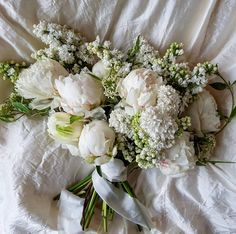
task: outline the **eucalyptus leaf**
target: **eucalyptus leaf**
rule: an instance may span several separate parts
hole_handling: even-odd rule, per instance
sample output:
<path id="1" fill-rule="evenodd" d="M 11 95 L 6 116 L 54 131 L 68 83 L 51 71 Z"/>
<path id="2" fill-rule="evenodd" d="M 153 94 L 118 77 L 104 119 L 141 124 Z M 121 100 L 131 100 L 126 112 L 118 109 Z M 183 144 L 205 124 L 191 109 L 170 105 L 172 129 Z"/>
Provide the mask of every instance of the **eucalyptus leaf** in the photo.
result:
<path id="1" fill-rule="evenodd" d="M 224 83 L 220 82 L 217 82 L 209 84 L 211 87 L 217 90 L 223 90 L 228 88 L 228 86 Z"/>
<path id="2" fill-rule="evenodd" d="M 26 114 L 30 112 L 30 110 L 27 105 L 24 104 L 20 102 L 12 102 L 12 104 L 16 110 L 17 110 L 23 113 L 27 113 Z"/>

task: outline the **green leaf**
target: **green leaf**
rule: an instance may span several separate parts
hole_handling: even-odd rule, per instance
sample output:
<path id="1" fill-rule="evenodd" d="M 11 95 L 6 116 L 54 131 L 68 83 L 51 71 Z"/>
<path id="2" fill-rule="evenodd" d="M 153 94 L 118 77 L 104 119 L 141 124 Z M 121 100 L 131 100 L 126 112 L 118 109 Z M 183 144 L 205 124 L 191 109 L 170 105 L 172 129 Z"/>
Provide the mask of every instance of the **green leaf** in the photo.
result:
<path id="1" fill-rule="evenodd" d="M 224 83 L 220 82 L 217 82 L 209 84 L 211 87 L 217 90 L 223 90 L 228 88 L 228 86 Z"/>
<path id="2" fill-rule="evenodd" d="M 6 122 L 11 123 L 9 122 L 14 122 L 15 120 L 15 118 L 13 117 L 0 116 L 0 120 Z"/>
<path id="3" fill-rule="evenodd" d="M 140 35 L 139 35 L 136 40 L 134 44 L 133 48 L 130 48 L 132 49 L 128 51 L 128 54 L 130 58 L 134 57 L 138 52 L 140 49 Z"/>
<path id="4" fill-rule="evenodd" d="M 236 80 L 230 85 L 232 86 L 236 84 Z"/>
<path id="5" fill-rule="evenodd" d="M 16 110 L 17 110 L 23 113 L 27 113 L 26 114 L 30 112 L 30 110 L 27 106 L 27 105 L 24 104 L 19 102 L 12 102 L 12 104 Z"/>
<path id="6" fill-rule="evenodd" d="M 89 75 L 93 77 L 91 78 L 97 79 L 95 80 L 101 81 L 102 79 L 91 72 L 88 72 Z"/>
<path id="7" fill-rule="evenodd" d="M 230 119 L 233 119 L 236 115 L 236 106 L 235 106 L 232 111 L 230 115 Z"/>
<path id="8" fill-rule="evenodd" d="M 70 118 L 70 124 L 72 124 L 76 121 L 82 121 L 84 118 L 84 116 L 78 116 L 72 115 Z"/>

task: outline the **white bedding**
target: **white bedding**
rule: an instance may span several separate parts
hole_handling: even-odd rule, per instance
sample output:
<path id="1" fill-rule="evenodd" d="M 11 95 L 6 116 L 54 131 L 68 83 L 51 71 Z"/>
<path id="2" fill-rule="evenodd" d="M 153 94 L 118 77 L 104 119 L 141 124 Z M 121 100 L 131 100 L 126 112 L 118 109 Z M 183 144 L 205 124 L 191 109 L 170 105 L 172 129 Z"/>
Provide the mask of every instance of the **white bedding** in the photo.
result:
<path id="1" fill-rule="evenodd" d="M 43 46 L 32 34 L 32 25 L 43 19 L 63 24 L 67 24 L 84 34 L 90 40 L 94 39 L 97 34 L 103 39 L 110 39 L 115 47 L 126 49 L 134 38 L 140 33 L 149 39 L 162 53 L 171 41 L 184 42 L 187 59 L 194 63 L 205 60 L 209 60 L 220 65 L 220 70 L 227 80 L 236 80 L 236 1 L 232 0 L 166 0 L 153 1 L 143 0 L 80 0 L 0 0 L 0 60 L 6 60 L 10 59 L 32 61 L 29 54 Z M 70 157 L 66 150 L 62 149 L 47 137 L 45 119 L 31 119 L 23 118 L 18 122 L 9 124 L 1 123 L 0 132 L 0 234 L 50 233 L 58 233 L 57 226 L 57 204 L 52 202 L 52 197 L 68 185 L 81 178 L 88 172 L 89 168 L 82 164 L 79 158 Z M 173 178 L 163 177 L 157 169 L 143 171 L 136 185 L 138 196 L 149 209 L 156 229 L 152 233 L 200 233 L 225 233 L 236 233 L 236 164 L 222 164 L 216 166 L 200 167 L 188 173 L 185 177 Z M 218 144 L 214 157 L 221 160 L 229 160 L 236 161 L 236 121 L 234 120 L 218 138 Z M 229 94 L 223 91 L 213 93 L 217 99 L 220 109 L 227 113 L 231 105 Z M 110 233 L 137 233 L 127 229 L 125 225 L 121 225 L 120 220 L 116 220 Z M 4 98 L 10 85 L 0 81 L 0 99 Z"/>

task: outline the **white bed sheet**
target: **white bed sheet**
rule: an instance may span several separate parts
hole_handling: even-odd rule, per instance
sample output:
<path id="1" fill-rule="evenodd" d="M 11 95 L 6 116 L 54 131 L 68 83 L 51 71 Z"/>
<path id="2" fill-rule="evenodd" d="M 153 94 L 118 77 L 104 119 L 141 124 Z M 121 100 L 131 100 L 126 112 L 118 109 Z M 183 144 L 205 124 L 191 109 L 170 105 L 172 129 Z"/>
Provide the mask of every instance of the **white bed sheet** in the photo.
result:
<path id="1" fill-rule="evenodd" d="M 221 72 L 225 75 L 226 79 L 233 81 L 236 77 L 236 1 L 232 0 L 217 1 L 213 0 L 152 0 L 102 0 L 98 1 L 90 0 L 0 0 L 0 60 L 7 60 L 11 59 L 31 61 L 30 54 L 43 46 L 32 34 L 32 25 L 42 19 L 63 24 L 67 24 L 84 34 L 89 40 L 93 40 L 97 34 L 103 39 L 110 39 L 115 47 L 126 49 L 135 37 L 140 33 L 148 39 L 162 52 L 173 41 L 183 42 L 187 59 L 195 63 L 206 59 L 219 64 Z M 0 124 L 0 234 L 57 233 L 57 215 L 58 211 L 56 204 L 52 202 L 52 197 L 68 185 L 81 178 L 88 172 L 89 168 L 81 163 L 80 159 L 69 156 L 68 152 L 62 149 L 46 135 L 46 119 L 31 119 L 23 118 L 17 122 L 9 124 Z M 152 233 L 209 233 L 236 233 L 236 164 L 229 164 L 196 168 L 184 177 L 176 178 L 169 178 L 161 175 L 157 169 L 148 170 L 142 172 L 136 185 L 136 190 L 140 199 L 145 203 L 149 210 L 156 228 Z M 236 121 L 234 120 L 218 138 L 218 143 L 214 157 L 223 160 L 236 160 Z M 227 113 L 230 107 L 230 98 L 228 92 L 213 92 L 219 104 L 220 109 Z M 109 233 L 136 233 L 125 225 L 121 225 L 121 220 L 117 220 Z M 9 87 L 8 83 L 0 81 L 0 98 L 3 99 Z"/>

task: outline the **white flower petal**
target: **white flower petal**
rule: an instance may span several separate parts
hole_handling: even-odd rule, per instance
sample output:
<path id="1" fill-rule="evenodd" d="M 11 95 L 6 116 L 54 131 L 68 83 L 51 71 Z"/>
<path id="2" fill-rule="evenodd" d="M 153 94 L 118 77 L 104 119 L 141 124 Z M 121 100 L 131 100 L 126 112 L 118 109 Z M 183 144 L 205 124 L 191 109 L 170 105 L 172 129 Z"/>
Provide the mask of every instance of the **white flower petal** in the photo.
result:
<path id="1" fill-rule="evenodd" d="M 213 132 L 218 131 L 221 123 L 220 122 L 220 118 L 217 112 L 217 106 L 215 101 L 213 97 L 208 91 L 205 90 L 198 95 L 198 99 L 190 105 L 185 114 L 191 117 L 191 126 L 192 130 L 199 134 Z"/>
<path id="2" fill-rule="evenodd" d="M 93 120 L 93 121 L 86 125 L 84 127 L 81 133 L 81 135 L 79 141 L 79 148 L 81 156 L 85 158 L 93 156 L 96 157 L 109 156 L 110 158 L 112 152 L 115 139 L 115 133 L 112 128 L 109 127 L 107 122 L 102 120 Z"/>
<path id="3" fill-rule="evenodd" d="M 183 173 L 195 167 L 196 160 L 195 155 L 193 144 L 189 139 L 190 135 L 188 132 L 184 132 L 182 137 L 177 140 L 175 145 L 170 148 L 170 149 L 166 150 L 166 160 L 162 161 L 159 167 L 162 173 L 166 175 L 174 175 Z"/>
<path id="4" fill-rule="evenodd" d="M 118 90 L 121 97 L 125 99 L 126 103 L 131 106 L 135 109 L 135 111 L 142 109 L 149 106 L 155 106 L 157 99 L 157 97 L 158 87 L 163 84 L 162 78 L 158 77 L 157 73 L 154 72 L 150 70 L 144 69 L 138 69 L 131 71 L 126 77 L 119 82 L 118 86 Z"/>
<path id="5" fill-rule="evenodd" d="M 66 112 L 73 114 L 78 114 L 84 111 L 88 111 L 100 105 L 104 98 L 103 89 L 102 84 L 91 76 L 83 73 L 83 74 L 70 75 L 61 80 L 56 80 L 55 84 L 61 98 L 61 105 Z"/>
<path id="6" fill-rule="evenodd" d="M 54 85 L 55 80 L 59 78 L 59 76 L 67 76 L 68 72 L 56 61 L 49 59 L 43 59 L 45 60 L 40 60 L 35 63 L 28 68 L 23 70 L 20 74 L 18 79 L 16 82 L 16 90 L 18 94 L 27 99 L 38 99 L 40 100 L 54 98 L 56 91 Z"/>

